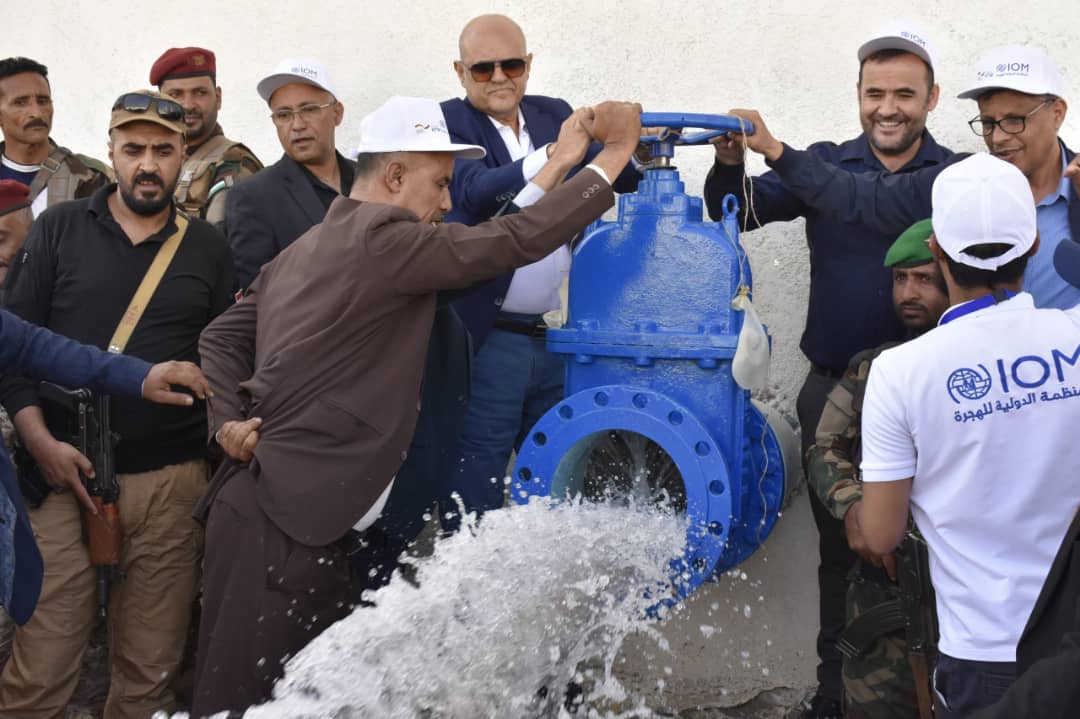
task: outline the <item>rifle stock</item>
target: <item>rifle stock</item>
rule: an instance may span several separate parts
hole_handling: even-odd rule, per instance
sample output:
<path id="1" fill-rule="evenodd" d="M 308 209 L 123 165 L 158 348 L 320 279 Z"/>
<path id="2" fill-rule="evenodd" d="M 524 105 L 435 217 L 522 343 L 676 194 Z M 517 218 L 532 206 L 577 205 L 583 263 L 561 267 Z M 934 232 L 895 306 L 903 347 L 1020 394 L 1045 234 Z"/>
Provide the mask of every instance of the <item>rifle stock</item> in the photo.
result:
<path id="1" fill-rule="evenodd" d="M 119 575 L 122 535 L 117 503 L 119 495 L 119 486 L 116 479 L 113 454 L 116 438 L 111 430 L 109 397 L 105 395 L 96 396 L 85 388 L 69 389 L 43 381 L 39 389 L 40 398 L 65 412 L 73 420 L 71 436 L 65 438 L 90 460 L 94 468 L 94 477 L 80 477 L 97 511 L 97 516 L 83 512 L 85 539 L 91 564 L 97 568 L 97 592 L 99 611 L 104 617 L 107 608 L 110 585 Z"/>

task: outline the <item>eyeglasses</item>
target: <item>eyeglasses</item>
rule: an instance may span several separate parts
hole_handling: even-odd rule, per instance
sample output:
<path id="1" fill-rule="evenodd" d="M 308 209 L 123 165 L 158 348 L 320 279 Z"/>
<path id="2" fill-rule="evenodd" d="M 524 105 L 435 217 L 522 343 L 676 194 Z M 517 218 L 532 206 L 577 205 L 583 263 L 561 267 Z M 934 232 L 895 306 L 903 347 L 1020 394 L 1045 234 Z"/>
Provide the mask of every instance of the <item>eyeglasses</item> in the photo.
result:
<path id="1" fill-rule="evenodd" d="M 527 60 L 523 58 L 511 58 L 495 61 L 486 61 L 478 62 L 467 68 L 475 82 L 487 82 L 491 80 L 494 74 L 496 67 L 500 67 L 507 78 L 516 78 L 523 75 L 527 67 Z"/>
<path id="2" fill-rule="evenodd" d="M 1026 128 L 1026 120 L 1043 108 L 1054 101 L 1053 99 L 1046 99 L 1024 116 L 1008 116 L 998 120 L 993 120 L 989 118 L 977 117 L 973 119 L 968 123 L 974 133 L 979 136 L 984 137 L 990 136 L 996 127 L 1006 134 L 1021 134 Z"/>
<path id="3" fill-rule="evenodd" d="M 181 105 L 169 99 L 156 97 L 140 93 L 126 93 L 118 98 L 112 107 L 112 111 L 122 110 L 134 113 L 146 113 L 152 106 L 156 106 L 156 111 L 159 117 L 172 121 L 183 121 L 184 111 Z"/>
<path id="4" fill-rule="evenodd" d="M 295 110 L 291 109 L 280 109 L 272 112 L 270 116 L 275 125 L 283 127 L 291 124 L 296 116 L 300 117 L 306 122 L 313 120 L 321 111 L 336 103 L 333 100 L 323 104 L 313 104 L 303 105 Z"/>

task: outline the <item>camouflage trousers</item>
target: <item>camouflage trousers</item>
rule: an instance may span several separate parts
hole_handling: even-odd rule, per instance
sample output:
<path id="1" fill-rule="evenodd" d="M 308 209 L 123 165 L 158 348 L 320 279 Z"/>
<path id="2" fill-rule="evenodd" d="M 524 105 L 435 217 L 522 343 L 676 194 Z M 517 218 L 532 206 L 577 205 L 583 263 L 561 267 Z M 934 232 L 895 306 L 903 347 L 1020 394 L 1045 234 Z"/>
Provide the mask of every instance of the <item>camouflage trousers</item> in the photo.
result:
<path id="1" fill-rule="evenodd" d="M 908 659 L 906 642 L 902 631 L 880 637 L 870 645 L 862 655 L 854 659 L 843 658 L 842 677 L 845 694 L 845 719 L 919 719 L 917 698 L 913 675 Z M 885 572 L 872 568 L 864 569 L 861 561 L 852 574 L 847 593 L 847 619 L 849 623 L 863 612 L 877 605 L 897 598 L 899 591 L 895 585 L 883 582 Z"/>

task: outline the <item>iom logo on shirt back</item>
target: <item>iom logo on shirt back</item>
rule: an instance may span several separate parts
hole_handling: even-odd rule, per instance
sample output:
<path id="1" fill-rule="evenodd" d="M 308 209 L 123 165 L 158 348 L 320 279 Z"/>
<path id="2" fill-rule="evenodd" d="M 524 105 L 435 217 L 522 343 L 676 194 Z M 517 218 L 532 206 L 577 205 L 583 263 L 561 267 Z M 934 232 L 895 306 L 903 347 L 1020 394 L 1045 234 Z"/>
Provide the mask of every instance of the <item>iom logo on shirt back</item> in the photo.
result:
<path id="1" fill-rule="evenodd" d="M 1067 381 L 1067 375 L 1074 374 L 1080 363 L 1080 344 L 1072 351 L 1052 349 L 1047 356 L 1025 355 L 1010 359 L 995 359 L 993 373 L 983 364 L 977 364 L 978 369 L 958 368 L 949 375 L 947 382 L 948 393 L 955 403 L 960 404 L 962 400 L 978 400 L 986 396 L 993 386 L 993 374 L 997 377 L 1001 393 L 1008 395 L 1015 393 L 1022 394 L 1029 390 L 1041 389 L 1046 385 L 1064 385 Z M 1070 397 L 1075 395 L 1070 387 Z"/>
<path id="2" fill-rule="evenodd" d="M 958 397 L 968 400 L 978 400 L 987 395 L 992 386 L 991 372 L 983 365 L 979 363 L 978 368 L 982 370 L 966 368 L 960 368 L 952 372 L 947 381 L 948 393 L 955 403 L 960 404 Z"/>

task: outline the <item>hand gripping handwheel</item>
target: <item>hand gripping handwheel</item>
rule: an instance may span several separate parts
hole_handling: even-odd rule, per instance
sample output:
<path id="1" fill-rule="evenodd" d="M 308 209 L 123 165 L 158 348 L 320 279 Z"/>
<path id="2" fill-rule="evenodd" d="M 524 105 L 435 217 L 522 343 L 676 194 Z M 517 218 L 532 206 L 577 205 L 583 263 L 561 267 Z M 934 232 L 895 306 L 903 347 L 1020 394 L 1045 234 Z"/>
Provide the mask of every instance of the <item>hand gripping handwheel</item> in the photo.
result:
<path id="1" fill-rule="evenodd" d="M 754 133 L 754 128 L 751 122 L 734 116 L 705 114 L 661 112 L 642 112 L 641 117 L 642 127 L 663 127 L 670 131 L 659 135 L 642 136 L 639 141 L 651 146 L 652 158 L 672 158 L 675 145 L 701 145 L 728 132 L 750 135 Z M 706 131 L 687 134 L 680 131 L 688 128 L 699 128 Z M 675 129 L 681 132 L 670 132 Z"/>

